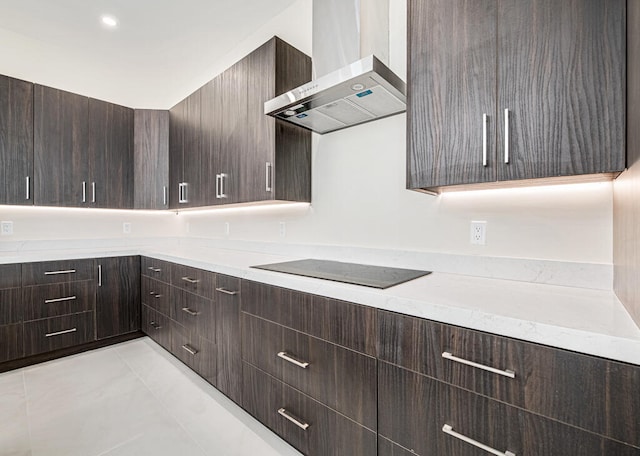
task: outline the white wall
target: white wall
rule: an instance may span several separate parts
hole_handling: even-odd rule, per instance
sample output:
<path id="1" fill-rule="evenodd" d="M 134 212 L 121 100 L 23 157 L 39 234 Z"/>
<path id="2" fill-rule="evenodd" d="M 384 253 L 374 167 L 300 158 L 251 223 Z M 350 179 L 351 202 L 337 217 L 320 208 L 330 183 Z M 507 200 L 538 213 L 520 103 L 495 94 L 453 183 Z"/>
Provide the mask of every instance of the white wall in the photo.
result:
<path id="1" fill-rule="evenodd" d="M 150 236 L 175 235 L 211 238 L 224 238 L 289 243 L 328 244 L 494 256 L 547 259 L 582 262 L 612 263 L 612 184 L 606 183 L 458 193 L 434 197 L 405 190 L 405 115 L 394 117 L 314 138 L 313 165 L 313 205 L 243 208 L 161 215 L 112 212 L 80 211 L 75 214 L 42 209 L 14 209 L 0 206 L 0 219 L 16 219 L 16 233 L 12 239 L 123 237 L 121 223 L 127 219 L 134 222 L 132 235 Z M 311 0 L 300 1 L 237 47 L 213 72 L 219 72 L 275 34 L 307 53 L 311 52 Z M 391 0 L 390 67 L 404 78 L 406 74 L 406 0 Z M 488 221 L 486 246 L 469 245 L 469 223 L 472 219 Z M 205 81 L 194 81 L 193 85 L 184 88 L 185 96 Z M 286 238 L 279 237 L 280 221 L 286 222 Z M 229 235 L 224 234 L 226 222 L 230 227 Z"/>

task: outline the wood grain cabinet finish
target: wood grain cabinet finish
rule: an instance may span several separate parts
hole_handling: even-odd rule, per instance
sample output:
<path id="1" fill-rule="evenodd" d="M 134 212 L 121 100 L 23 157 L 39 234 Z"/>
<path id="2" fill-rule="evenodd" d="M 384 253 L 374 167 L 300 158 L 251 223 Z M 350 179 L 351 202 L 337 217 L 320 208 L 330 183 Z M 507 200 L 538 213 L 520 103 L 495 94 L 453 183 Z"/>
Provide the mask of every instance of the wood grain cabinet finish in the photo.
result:
<path id="1" fill-rule="evenodd" d="M 243 331 L 245 335 L 243 343 L 243 359 L 289 385 L 372 430 L 376 430 L 376 359 L 278 325 L 244 313 L 242 317 Z"/>
<path id="2" fill-rule="evenodd" d="M 78 281 L 94 280 L 94 259 L 80 259 L 78 260 L 68 260 L 26 263 L 22 264 L 22 280 L 23 286 L 40 285 Z"/>
<path id="3" fill-rule="evenodd" d="M 168 209 L 169 187 L 169 110 L 157 110 L 135 109 L 134 114 L 134 209 Z"/>
<path id="4" fill-rule="evenodd" d="M 472 391 L 628 444 L 640 446 L 640 423 L 636 418 L 640 412 L 640 397 L 629 392 L 640 390 L 640 367 L 552 348 L 384 311 L 379 311 L 378 319 L 380 335 L 378 353 L 380 359 Z M 514 379 L 442 357 L 445 351 L 458 358 L 503 371 L 513 371 Z"/>
<path id="5" fill-rule="evenodd" d="M 0 204 L 33 205 L 33 84 L 5 76 L 0 75 Z"/>
<path id="6" fill-rule="evenodd" d="M 452 185 L 619 172 L 625 168 L 625 54 L 626 34 L 625 1 L 574 0 L 563 2 L 548 0 L 520 1 L 412 0 L 408 4 L 409 32 L 407 189 L 435 189 Z"/>
<path id="7" fill-rule="evenodd" d="M 183 187 L 183 169 L 184 127 L 186 120 L 186 99 L 177 104 L 169 110 L 169 206 L 172 209 L 177 209 L 181 203 Z"/>
<path id="8" fill-rule="evenodd" d="M 81 281 L 37 286 L 24 287 L 23 291 L 24 311 L 24 320 L 27 321 L 53 317 L 95 310 L 96 299 L 95 284 L 93 281 Z"/>
<path id="9" fill-rule="evenodd" d="M 171 285 L 175 287 L 212 300 L 214 294 L 215 282 L 215 274 L 204 270 L 178 264 L 173 264 L 171 268 Z"/>
<path id="10" fill-rule="evenodd" d="M 216 380 L 217 355 L 215 342 L 206 339 L 198 335 L 195 331 L 191 331 L 178 323 L 171 321 L 171 351 L 175 356 L 210 383 L 215 386 Z"/>
<path id="11" fill-rule="evenodd" d="M 20 288 L 22 281 L 21 264 L 6 264 L 4 265 L 0 265 L 0 289 L 15 288 Z"/>
<path id="12" fill-rule="evenodd" d="M 99 258 L 95 260 L 97 271 L 96 314 L 96 327 L 97 339 L 103 339 L 140 330 L 141 287 L 140 282 L 140 256 L 127 256 L 125 257 Z"/>
<path id="13" fill-rule="evenodd" d="M 171 333 L 170 318 L 166 315 L 161 313 L 146 305 L 142 305 L 141 326 L 143 332 L 168 351 L 171 351 Z"/>
<path id="14" fill-rule="evenodd" d="M 88 203 L 90 181 L 88 153 L 89 143 L 89 107 L 88 98 L 75 94 L 35 84 L 34 89 L 34 199 L 35 205 L 54 206 L 82 206 Z"/>
<path id="15" fill-rule="evenodd" d="M 151 308 L 167 316 L 171 316 L 171 288 L 169 284 L 145 276 L 141 276 L 141 302 Z"/>
<path id="16" fill-rule="evenodd" d="M 133 208 L 134 188 L 134 110 L 126 107 L 94 99 L 89 99 L 89 143 L 88 158 L 90 165 L 89 177 L 90 183 L 90 196 L 87 201 L 91 207 L 127 209 Z"/>
<path id="17" fill-rule="evenodd" d="M 631 447 L 576 428 L 439 381 L 423 375 L 380 361 L 378 378 L 379 386 L 379 432 L 381 436 L 394 442 L 418 455 L 444 454 L 459 456 L 474 456 L 487 453 L 471 444 L 444 432 L 443 428 L 446 424 L 455 432 L 501 452 L 509 451 L 517 455 L 541 455 L 560 456 L 569 454 L 592 455 L 640 455 L 640 448 Z M 384 445 L 381 455 L 389 455 L 389 445 Z"/>
<path id="18" fill-rule="evenodd" d="M 241 343 L 242 345 L 240 318 L 241 280 L 235 277 L 216 274 L 216 286 L 215 290 L 216 316 L 217 374 L 216 387 L 231 399 L 238 404 L 242 404 L 242 382 L 238 380 L 242 378 Z"/>
<path id="19" fill-rule="evenodd" d="M 58 349 L 74 346 L 95 340 L 94 317 L 94 312 L 90 311 L 57 317 L 37 320 L 24 323 L 24 347 L 25 355 L 28 356 L 51 351 Z"/>
<path id="20" fill-rule="evenodd" d="M 148 277 L 167 283 L 171 283 L 171 271 L 172 263 L 148 257 L 141 257 L 141 275 Z"/>
<path id="21" fill-rule="evenodd" d="M 173 288 L 171 292 L 171 318 L 189 331 L 199 335 L 211 341 L 215 342 L 216 338 L 216 306 L 212 300 L 179 289 Z"/>
<path id="22" fill-rule="evenodd" d="M 11 289 L 0 289 L 0 326 L 23 322 L 24 306 L 21 288 L 13 288 Z"/>
<path id="23" fill-rule="evenodd" d="M 301 452 L 307 456 L 324 455 L 336 455 L 367 456 L 377 454 L 376 433 L 341 415 L 247 363 L 243 363 L 243 405 L 246 410 Z M 295 423 L 281 414 L 285 415 L 298 422 Z"/>
<path id="24" fill-rule="evenodd" d="M 253 315 L 275 322 L 287 327 L 375 357 L 377 332 L 376 327 L 376 310 L 370 307 L 346 302 L 251 281 L 242 281 L 242 310 Z"/>
<path id="25" fill-rule="evenodd" d="M 23 337 L 23 326 L 22 322 L 17 324 L 7 325 L 0 325 L 0 363 L 3 362 L 21 358 L 24 356 Z"/>

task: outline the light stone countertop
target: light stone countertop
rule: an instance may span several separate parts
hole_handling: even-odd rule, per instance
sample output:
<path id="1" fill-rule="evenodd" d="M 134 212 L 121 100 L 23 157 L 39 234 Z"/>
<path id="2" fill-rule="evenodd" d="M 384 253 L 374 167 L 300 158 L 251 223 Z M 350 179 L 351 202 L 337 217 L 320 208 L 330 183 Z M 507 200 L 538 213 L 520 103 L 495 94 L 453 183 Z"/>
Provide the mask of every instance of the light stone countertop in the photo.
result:
<path id="1" fill-rule="evenodd" d="M 165 247 L 158 246 L 51 250 L 0 253 L 0 264 L 130 255 L 143 255 L 237 277 L 397 312 L 555 347 L 640 365 L 640 330 L 612 291 L 591 289 L 489 278 L 438 272 L 383 290 L 250 268 L 255 265 L 301 259 L 297 257 L 230 249 L 205 247 L 183 247 L 169 244 Z"/>

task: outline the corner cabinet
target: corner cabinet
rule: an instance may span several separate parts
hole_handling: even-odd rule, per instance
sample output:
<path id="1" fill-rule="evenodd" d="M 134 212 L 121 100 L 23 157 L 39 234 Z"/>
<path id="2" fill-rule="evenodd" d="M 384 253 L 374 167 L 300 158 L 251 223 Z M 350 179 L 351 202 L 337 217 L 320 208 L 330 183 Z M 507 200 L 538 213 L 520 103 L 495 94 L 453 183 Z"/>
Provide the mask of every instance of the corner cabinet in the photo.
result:
<path id="1" fill-rule="evenodd" d="M 169 110 L 135 110 L 134 115 L 134 209 L 169 209 Z"/>
<path id="2" fill-rule="evenodd" d="M 614 175 L 625 169 L 626 0 L 574 0 L 559 2 L 552 0 L 518 1 L 410 0 L 408 6 L 409 32 L 407 188 L 434 191 L 446 186 L 545 178 L 578 176 L 582 179 L 604 174 Z"/>

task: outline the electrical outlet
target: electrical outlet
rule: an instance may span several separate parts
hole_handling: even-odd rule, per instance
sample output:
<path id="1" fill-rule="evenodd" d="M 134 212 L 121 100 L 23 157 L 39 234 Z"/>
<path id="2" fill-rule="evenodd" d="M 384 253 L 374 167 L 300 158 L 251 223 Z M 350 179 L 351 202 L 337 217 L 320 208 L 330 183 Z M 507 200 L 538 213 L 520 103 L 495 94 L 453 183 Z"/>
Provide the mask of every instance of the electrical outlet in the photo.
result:
<path id="1" fill-rule="evenodd" d="M 0 231 L 2 236 L 9 235 L 13 235 L 13 222 L 11 221 L 2 221 L 1 224 L 1 229 Z"/>
<path id="2" fill-rule="evenodd" d="M 229 222 L 225 222 L 224 230 L 226 235 L 228 236 L 230 233 L 230 224 Z"/>
<path id="3" fill-rule="evenodd" d="M 486 231 L 487 221 L 472 221 L 470 229 L 470 243 L 476 245 L 486 245 Z"/>
<path id="4" fill-rule="evenodd" d="M 282 238 L 286 237 L 286 222 L 279 222 L 279 236 Z"/>
<path id="5" fill-rule="evenodd" d="M 124 222 L 123 225 L 123 233 L 126 234 L 130 234 L 131 232 L 131 223 L 129 222 Z"/>

